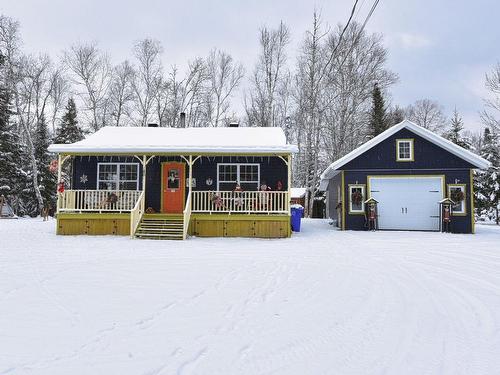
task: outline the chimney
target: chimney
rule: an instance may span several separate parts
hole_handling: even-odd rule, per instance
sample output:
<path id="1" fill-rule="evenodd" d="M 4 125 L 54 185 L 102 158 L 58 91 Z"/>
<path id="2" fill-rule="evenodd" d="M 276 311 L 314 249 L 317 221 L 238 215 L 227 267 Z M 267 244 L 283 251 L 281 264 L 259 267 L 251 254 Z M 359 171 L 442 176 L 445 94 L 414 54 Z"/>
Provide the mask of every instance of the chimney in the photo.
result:
<path id="1" fill-rule="evenodd" d="M 181 112 L 180 114 L 179 123 L 179 127 L 181 128 L 185 128 L 186 126 L 186 116 L 185 112 Z"/>
<path id="2" fill-rule="evenodd" d="M 237 122 L 230 122 L 229 125 L 229 127 L 233 128 L 237 128 L 239 127 L 239 123 Z"/>
<path id="3" fill-rule="evenodd" d="M 158 127 L 158 124 L 156 123 L 148 123 L 147 127 Z"/>

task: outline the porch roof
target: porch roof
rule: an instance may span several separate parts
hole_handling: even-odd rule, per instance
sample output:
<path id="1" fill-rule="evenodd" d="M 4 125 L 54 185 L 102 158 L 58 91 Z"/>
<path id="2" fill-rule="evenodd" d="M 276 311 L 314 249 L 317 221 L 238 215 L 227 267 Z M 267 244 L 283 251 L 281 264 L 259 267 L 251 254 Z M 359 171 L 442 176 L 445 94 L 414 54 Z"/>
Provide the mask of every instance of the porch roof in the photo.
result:
<path id="1" fill-rule="evenodd" d="M 235 153 L 260 154 L 279 153 L 297 153 L 297 146 L 287 144 L 285 134 L 281 128 L 242 127 L 234 128 L 165 128 L 143 127 L 105 127 L 81 141 L 71 144 L 52 144 L 48 151 L 57 153 L 80 154 L 90 153 L 99 154 L 122 154 L 191 153 L 197 154 L 212 153 L 226 154 Z"/>

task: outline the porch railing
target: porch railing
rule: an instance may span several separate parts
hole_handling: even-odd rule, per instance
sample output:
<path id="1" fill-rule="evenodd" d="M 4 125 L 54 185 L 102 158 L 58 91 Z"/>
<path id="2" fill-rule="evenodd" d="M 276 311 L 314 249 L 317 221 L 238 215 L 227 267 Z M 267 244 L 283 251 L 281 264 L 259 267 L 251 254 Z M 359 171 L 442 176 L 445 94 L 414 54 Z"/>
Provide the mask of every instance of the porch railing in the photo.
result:
<path id="1" fill-rule="evenodd" d="M 189 193 L 187 198 L 186 201 L 185 208 L 183 212 L 183 239 L 186 239 L 189 227 L 190 218 L 192 211 L 192 196 L 193 192 L 192 192 L 190 193 Z"/>
<path id="2" fill-rule="evenodd" d="M 284 191 L 247 191 L 243 192 L 223 191 L 192 191 L 192 213 L 241 213 L 288 214 L 290 209 L 288 192 Z"/>
<path id="3" fill-rule="evenodd" d="M 145 198 L 144 191 L 142 191 L 139 196 L 137 202 L 134 207 L 131 211 L 130 220 L 130 234 L 133 238 L 143 215 L 145 210 Z"/>
<path id="4" fill-rule="evenodd" d="M 73 211 L 82 212 L 129 212 L 133 210 L 137 203 L 142 191 L 130 190 L 108 191 L 110 190 L 66 190 L 62 193 L 59 193 L 58 200 L 58 212 L 69 212 Z"/>

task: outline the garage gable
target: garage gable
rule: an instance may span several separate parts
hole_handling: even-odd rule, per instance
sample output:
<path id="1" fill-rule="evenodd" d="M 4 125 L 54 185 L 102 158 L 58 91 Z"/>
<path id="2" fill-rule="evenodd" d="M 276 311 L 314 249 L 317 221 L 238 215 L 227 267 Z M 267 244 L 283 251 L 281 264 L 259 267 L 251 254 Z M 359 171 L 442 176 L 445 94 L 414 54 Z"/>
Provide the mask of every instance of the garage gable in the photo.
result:
<path id="1" fill-rule="evenodd" d="M 449 169 L 454 168 L 465 169 L 476 168 L 473 164 L 420 136 L 407 128 L 403 128 L 345 164 L 339 168 L 344 170 L 363 169 Z M 397 152 L 398 140 L 412 141 L 411 142 L 413 148 L 411 161 L 398 161 Z"/>

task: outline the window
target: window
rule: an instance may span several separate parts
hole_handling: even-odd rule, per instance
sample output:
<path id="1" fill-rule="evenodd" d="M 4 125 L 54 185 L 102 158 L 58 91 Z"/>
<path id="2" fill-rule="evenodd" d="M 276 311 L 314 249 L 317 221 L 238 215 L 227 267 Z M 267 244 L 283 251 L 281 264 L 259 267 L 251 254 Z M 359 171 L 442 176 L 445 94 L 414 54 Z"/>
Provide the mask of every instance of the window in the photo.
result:
<path id="1" fill-rule="evenodd" d="M 254 191 L 258 190 L 260 183 L 260 165 L 256 164 L 220 163 L 218 163 L 218 175 L 217 190 L 222 191 L 233 191 L 237 184 L 240 184 L 241 188 L 246 191 Z"/>
<path id="2" fill-rule="evenodd" d="M 139 172 L 138 163 L 98 163 L 97 190 L 139 190 Z"/>
<path id="3" fill-rule="evenodd" d="M 414 143 L 413 139 L 399 139 L 397 140 L 396 141 L 396 160 L 399 161 L 414 161 Z"/>
<path id="4" fill-rule="evenodd" d="M 365 193 L 365 185 L 357 184 L 353 185 L 349 185 L 349 214 L 359 214 L 364 213 L 365 208 L 364 201 L 366 200 Z"/>
<path id="5" fill-rule="evenodd" d="M 448 184 L 448 197 L 456 203 L 452 208 L 452 213 L 458 215 L 466 215 L 466 184 Z"/>

